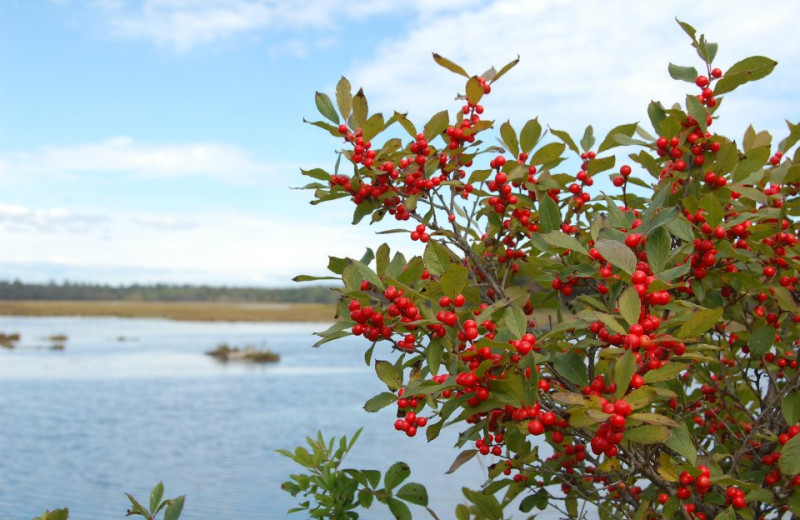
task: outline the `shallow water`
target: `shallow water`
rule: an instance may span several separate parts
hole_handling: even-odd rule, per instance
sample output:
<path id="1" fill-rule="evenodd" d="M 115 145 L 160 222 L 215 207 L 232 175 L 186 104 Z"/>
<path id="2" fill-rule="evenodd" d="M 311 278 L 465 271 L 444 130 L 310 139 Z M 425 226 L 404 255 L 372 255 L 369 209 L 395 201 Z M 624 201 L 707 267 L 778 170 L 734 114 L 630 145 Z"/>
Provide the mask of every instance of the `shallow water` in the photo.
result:
<path id="1" fill-rule="evenodd" d="M 443 475 L 457 453 L 450 448 L 458 432 L 445 430 L 441 441 L 428 446 L 422 433 L 412 440 L 393 430 L 393 409 L 369 415 L 361 409 L 366 399 L 385 389 L 363 361 L 364 340 L 349 338 L 313 349 L 312 331 L 326 329 L 326 324 L 178 322 L 157 319 L 0 317 L 0 332 L 18 332 L 23 336 L 16 350 L 0 349 L 0 518 L 29 519 L 45 510 L 69 505 L 72 519 L 123 518 L 128 505 L 124 490 L 144 499 L 152 486 L 163 479 L 167 496 L 188 495 L 182 520 L 280 518 L 298 502 L 280 489 L 280 483 L 300 468 L 273 450 L 294 448 L 319 429 L 329 435 L 351 434 L 360 426 L 365 430 L 344 466 L 386 469 L 393 461 L 404 460 L 412 466 L 411 480 L 427 484 L 432 506 L 442 519 L 452 517 L 463 485 L 478 486 L 483 480 L 483 464 L 475 459 L 452 475 Z M 262 344 L 281 355 L 280 363 L 267 365 L 223 364 L 203 354 L 223 341 L 233 345 Z M 65 351 L 47 351 L 49 335 L 68 334 Z M 377 505 L 364 518 L 387 518 L 389 510 Z M 412 505 L 415 517 L 426 518 L 426 512 Z M 378 348 L 376 358 L 392 357 Z"/>

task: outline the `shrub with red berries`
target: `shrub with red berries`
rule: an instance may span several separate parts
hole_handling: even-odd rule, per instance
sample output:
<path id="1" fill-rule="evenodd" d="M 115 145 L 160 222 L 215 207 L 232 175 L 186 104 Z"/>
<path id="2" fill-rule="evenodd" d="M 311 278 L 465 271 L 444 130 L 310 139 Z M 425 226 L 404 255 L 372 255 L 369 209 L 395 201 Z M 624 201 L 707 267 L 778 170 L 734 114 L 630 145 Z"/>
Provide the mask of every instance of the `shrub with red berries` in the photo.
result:
<path id="1" fill-rule="evenodd" d="M 589 502 L 600 518 L 768 519 L 800 515 L 800 308 L 798 295 L 800 184 L 800 125 L 789 124 L 789 136 L 778 142 L 751 127 L 737 140 L 713 132 L 725 97 L 741 85 L 768 75 L 777 63 L 756 55 L 721 69 L 712 65 L 718 48 L 682 21 L 703 67 L 669 65 L 670 76 L 689 83 L 683 105 L 649 104 L 650 129 L 634 123 L 616 126 L 598 143 L 590 126 L 577 142 L 564 131 L 545 131 L 535 117 L 516 129 L 508 121 L 498 126 L 502 152 L 487 135 L 494 127 L 486 97 L 497 92 L 493 84 L 517 63 L 478 76 L 435 54 L 436 63 L 466 79 L 462 105 L 436 114 L 419 127 L 397 112 L 389 118 L 369 113 L 363 91 L 353 94 L 346 79 L 338 84 L 334 101 L 318 93 L 317 104 L 327 121 L 314 122 L 342 141 L 343 150 L 333 174 L 319 168 L 302 172 L 314 179 L 315 202 L 344 198 L 354 204 L 354 220 L 395 218 L 413 241 L 424 243 L 424 255 L 408 257 L 383 245 L 359 260 L 333 258 L 328 268 L 343 281 L 337 322 L 321 335 L 320 344 L 351 333 L 366 339 L 367 358 L 388 390 L 366 401 L 368 413 L 390 406 L 398 412 L 393 426 L 402 436 L 435 439 L 445 425 L 461 430 L 454 469 L 473 456 L 489 458 L 486 486 L 463 492 L 471 505 L 459 508 L 457 518 L 500 518 L 512 502 L 524 512 L 551 507 L 572 518 Z M 624 145 L 624 161 L 614 155 Z"/>

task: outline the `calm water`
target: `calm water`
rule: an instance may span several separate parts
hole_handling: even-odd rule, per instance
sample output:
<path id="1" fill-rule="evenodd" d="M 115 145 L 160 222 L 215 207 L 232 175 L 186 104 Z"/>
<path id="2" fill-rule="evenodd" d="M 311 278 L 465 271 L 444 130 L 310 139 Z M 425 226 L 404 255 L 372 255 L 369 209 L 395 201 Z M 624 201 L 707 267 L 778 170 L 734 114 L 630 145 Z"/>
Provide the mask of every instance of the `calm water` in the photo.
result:
<path id="1" fill-rule="evenodd" d="M 280 483 L 300 468 L 274 452 L 276 448 L 293 449 L 320 428 L 329 435 L 352 434 L 360 425 L 366 429 L 344 466 L 385 469 L 395 460 L 404 460 L 412 466 L 412 479 L 428 485 L 432 507 L 443 518 L 451 518 L 463 484 L 477 486 L 483 481 L 481 463 L 475 460 L 452 475 L 443 475 L 456 453 L 450 448 L 457 432 L 443 432 L 444 441 L 428 445 L 423 435 L 410 439 L 392 429 L 393 409 L 367 415 L 361 408 L 367 399 L 384 388 L 363 361 L 364 342 L 351 338 L 313 349 L 312 331 L 325 329 L 326 324 L 201 323 L 117 318 L 38 318 L 0 317 L 0 332 L 19 332 L 23 338 L 16 350 L 0 349 L 0 519 L 27 520 L 47 509 L 69 506 L 74 520 L 123 518 L 128 505 L 124 490 L 144 499 L 152 485 L 163 479 L 167 496 L 187 495 L 184 520 L 240 520 L 280 518 L 297 502 L 280 488 Z M 235 345 L 262 344 L 281 354 L 281 363 L 264 366 L 219 363 L 203 353 L 222 341 Z M 46 336 L 68 334 L 65 351 L 49 351 Z M 364 518 L 385 518 L 389 510 L 376 508 Z M 415 517 L 425 518 L 428 514 L 412 505 Z"/>

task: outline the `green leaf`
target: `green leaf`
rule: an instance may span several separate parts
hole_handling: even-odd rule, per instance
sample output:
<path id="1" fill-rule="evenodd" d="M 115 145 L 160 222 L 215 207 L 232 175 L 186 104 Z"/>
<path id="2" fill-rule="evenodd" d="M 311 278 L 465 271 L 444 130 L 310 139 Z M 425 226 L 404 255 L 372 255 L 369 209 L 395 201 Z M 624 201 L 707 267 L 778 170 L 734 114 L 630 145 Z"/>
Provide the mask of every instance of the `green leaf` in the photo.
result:
<path id="1" fill-rule="evenodd" d="M 685 22 L 681 21 L 676 18 L 676 21 L 679 25 L 694 42 L 696 42 L 696 29 L 689 24 Z"/>
<path id="2" fill-rule="evenodd" d="M 630 274 L 634 272 L 637 262 L 636 256 L 630 248 L 623 243 L 614 240 L 602 239 L 595 242 L 595 247 L 606 260 L 615 266 Z"/>
<path id="3" fill-rule="evenodd" d="M 450 71 L 463 76 L 469 79 L 469 74 L 461 67 L 448 59 L 443 57 L 437 53 L 433 53 L 433 58 L 436 63 Z"/>
<path id="4" fill-rule="evenodd" d="M 459 453 L 445 474 L 450 474 L 454 472 L 464 464 L 476 456 L 479 450 L 472 449 L 468 449 L 463 451 Z"/>
<path id="5" fill-rule="evenodd" d="M 577 154 L 580 154 L 580 151 L 571 136 L 567 132 L 550 128 L 550 132 L 556 136 L 568 147 Z"/>
<path id="6" fill-rule="evenodd" d="M 375 287 L 382 291 L 384 288 L 382 281 L 380 279 L 372 269 L 364 263 L 360 261 L 351 261 L 362 278 L 371 284 Z"/>
<path id="7" fill-rule="evenodd" d="M 561 215 L 555 202 L 550 197 L 545 195 L 540 202 L 539 228 L 541 233 L 548 233 L 554 230 L 560 229 L 561 223 Z"/>
<path id="8" fill-rule="evenodd" d="M 774 343 L 775 335 L 775 329 L 768 325 L 762 325 L 754 330 L 750 337 L 749 348 L 752 356 L 756 357 L 760 357 L 767 353 Z"/>
<path id="9" fill-rule="evenodd" d="M 661 127 L 661 123 L 667 118 L 666 113 L 664 109 L 659 102 L 651 101 L 647 109 L 650 120 L 653 127 L 656 131 L 659 131 Z"/>
<path id="10" fill-rule="evenodd" d="M 384 130 L 385 126 L 383 114 L 377 113 L 368 118 L 363 127 L 363 137 L 364 141 L 370 141 L 377 135 Z"/>
<path id="11" fill-rule="evenodd" d="M 655 444 L 664 442 L 670 438 L 671 434 L 669 429 L 663 426 L 647 424 L 639 427 L 631 428 L 626 430 L 623 438 L 631 442 L 642 444 Z"/>
<path id="12" fill-rule="evenodd" d="M 786 421 L 787 425 L 793 426 L 800 422 L 800 391 L 794 391 L 786 396 L 781 403 L 781 409 L 783 416 Z"/>
<path id="13" fill-rule="evenodd" d="M 440 283 L 443 293 L 450 298 L 454 298 L 463 291 L 464 288 L 469 277 L 469 272 L 467 268 L 462 265 L 454 263 L 450 263 L 446 268 L 440 279 Z"/>
<path id="14" fill-rule="evenodd" d="M 412 518 L 411 513 L 407 505 L 399 500 L 391 497 L 387 497 L 386 502 L 392 514 L 396 520 L 411 520 Z"/>
<path id="15" fill-rule="evenodd" d="M 800 123 L 794 124 L 786 120 L 786 122 L 790 132 L 788 136 L 779 143 L 778 148 L 781 152 L 785 153 L 800 140 Z"/>
<path id="16" fill-rule="evenodd" d="M 772 72 L 777 62 L 764 56 L 752 56 L 738 62 L 731 66 L 717 82 L 714 91 L 715 97 L 730 92 L 745 83 L 763 78 Z"/>
<path id="17" fill-rule="evenodd" d="M 531 165 L 540 165 L 552 162 L 559 158 L 565 149 L 565 145 L 562 143 L 550 143 L 538 149 L 529 160 Z"/>
<path id="18" fill-rule="evenodd" d="M 147 518 L 149 517 L 149 513 L 130 493 L 125 493 L 125 494 L 131 503 L 133 512 Z"/>
<path id="19" fill-rule="evenodd" d="M 405 115 L 395 111 L 392 119 L 397 121 L 403 128 L 412 138 L 416 138 L 418 132 L 413 124 Z"/>
<path id="20" fill-rule="evenodd" d="M 394 393 L 388 392 L 383 392 L 371 398 L 365 403 L 364 407 L 365 411 L 372 413 L 377 411 L 397 401 L 397 397 Z"/>
<path id="21" fill-rule="evenodd" d="M 785 475 L 795 475 L 800 474 L 800 436 L 794 436 L 782 447 L 779 463 L 779 470 Z"/>
<path id="22" fill-rule="evenodd" d="M 434 375 L 438 374 L 439 369 L 443 353 L 444 353 L 444 344 L 442 338 L 433 338 L 426 349 L 426 360 L 431 374 Z"/>
<path id="23" fill-rule="evenodd" d="M 542 128 L 537 119 L 533 119 L 526 122 L 520 133 L 520 141 L 521 151 L 528 154 L 535 146 L 541 136 Z"/>
<path id="24" fill-rule="evenodd" d="M 690 94 L 686 96 L 686 105 L 688 113 L 696 120 L 699 127 L 704 134 L 707 130 L 707 112 L 705 107 L 700 100 L 699 100 L 693 95 Z"/>
<path id="25" fill-rule="evenodd" d="M 715 194 L 712 191 L 704 195 L 700 203 L 700 207 L 706 210 L 705 218 L 707 222 L 713 229 L 721 223 L 725 213 Z"/>
<path id="26" fill-rule="evenodd" d="M 396 462 L 388 469 L 384 476 L 384 485 L 387 490 L 391 490 L 407 479 L 410 475 L 411 471 L 409 465 L 404 462 Z"/>
<path id="27" fill-rule="evenodd" d="M 693 466 L 695 466 L 697 461 L 697 449 L 692 441 L 691 435 L 685 424 L 681 424 L 680 427 L 672 430 L 672 436 L 665 443 L 665 445 L 679 454 L 685 457 L 688 462 Z"/>
<path id="28" fill-rule="evenodd" d="M 500 130 L 501 137 L 504 144 L 508 151 L 516 157 L 518 157 L 520 152 L 519 147 L 519 143 L 517 139 L 516 133 L 509 121 L 507 121 L 501 125 Z"/>
<path id="29" fill-rule="evenodd" d="M 437 137 L 445 131 L 449 124 L 449 116 L 447 110 L 443 110 L 433 115 L 424 127 L 423 132 L 427 140 L 430 141 Z"/>
<path id="30" fill-rule="evenodd" d="M 644 380 L 647 384 L 671 380 L 675 378 L 679 373 L 688 368 L 689 365 L 675 362 L 668 362 L 657 369 L 647 372 L 644 376 Z"/>
<path id="31" fill-rule="evenodd" d="M 338 114 L 329 97 L 325 94 L 320 92 L 315 92 L 315 103 L 320 113 L 327 119 L 338 125 L 340 121 Z"/>
<path id="32" fill-rule="evenodd" d="M 683 338 L 690 338 L 695 337 L 705 332 L 718 323 L 723 313 L 723 307 L 699 310 L 693 313 L 690 317 L 683 325 L 678 333 L 678 337 Z"/>
<path id="33" fill-rule="evenodd" d="M 582 357 L 572 352 L 556 354 L 553 359 L 553 368 L 563 377 L 570 382 L 580 386 L 586 386 L 588 383 L 588 378 L 587 369 Z"/>
<path id="34" fill-rule="evenodd" d="M 489 78 L 489 83 L 492 84 L 498 80 L 510 70 L 518 64 L 520 58 L 518 57 L 514 60 L 513 60 L 505 65 L 490 79 Z"/>
<path id="35" fill-rule="evenodd" d="M 654 413 L 642 412 L 634 413 L 629 416 L 630 419 L 640 421 L 649 424 L 665 426 L 673 428 L 679 427 L 678 423 L 672 419 L 664 415 Z"/>
<path id="36" fill-rule="evenodd" d="M 323 280 L 338 280 L 341 278 L 329 276 L 319 276 L 303 275 L 299 275 L 292 278 L 292 281 L 297 282 L 303 282 Z"/>
<path id="37" fill-rule="evenodd" d="M 614 137 L 616 135 L 623 135 L 628 137 L 632 137 L 637 129 L 638 123 L 631 123 L 616 126 L 610 130 L 598 148 L 597 152 L 598 154 L 620 145 Z"/>
<path id="38" fill-rule="evenodd" d="M 616 156 L 608 156 L 610 157 L 597 158 L 590 161 L 587 167 L 587 172 L 589 176 L 593 176 L 599 173 L 610 169 L 614 167 L 616 159 Z"/>
<path id="39" fill-rule="evenodd" d="M 671 243 L 671 238 L 668 232 L 662 226 L 651 231 L 647 238 L 645 245 L 645 249 L 650 267 L 656 275 L 663 270 L 669 256 Z"/>
<path id="40" fill-rule="evenodd" d="M 343 76 L 337 84 L 335 97 L 336 96 L 337 105 L 342 116 L 346 120 L 348 119 L 352 111 L 353 98 L 351 90 L 351 83 Z"/>
<path id="41" fill-rule="evenodd" d="M 451 255 L 448 249 L 443 245 L 435 241 L 429 241 L 424 251 L 423 258 L 425 268 L 432 274 L 438 276 L 445 272 L 451 263 Z"/>
<path id="42" fill-rule="evenodd" d="M 630 404 L 633 410 L 635 410 L 646 407 L 656 399 L 657 395 L 654 389 L 648 386 L 644 386 L 633 391 L 625 397 L 626 401 Z"/>
<path id="43" fill-rule="evenodd" d="M 541 237 L 546 243 L 557 247 L 574 251 L 588 256 L 588 251 L 575 237 L 566 234 L 559 230 L 555 230 L 542 234 Z"/>
<path id="44" fill-rule="evenodd" d="M 466 88 L 466 95 L 468 102 L 473 105 L 477 105 L 480 101 L 484 94 L 484 89 L 480 82 L 477 78 L 477 76 L 473 76 L 467 81 Z"/>
<path id="45" fill-rule="evenodd" d="M 714 520 L 736 520 L 736 514 L 732 506 L 730 506 L 715 516 Z"/>
<path id="46" fill-rule="evenodd" d="M 317 168 L 310 170 L 305 170 L 301 169 L 301 174 L 307 176 L 311 177 L 318 180 L 329 181 L 331 176 L 329 173 L 324 170 L 319 168 Z"/>
<path id="47" fill-rule="evenodd" d="M 800 314 L 800 310 L 789 290 L 785 287 L 777 286 L 772 288 L 775 297 L 781 309 L 796 314 Z"/>
<path id="48" fill-rule="evenodd" d="M 698 75 L 697 71 L 694 67 L 680 66 L 676 65 L 672 63 L 669 63 L 668 68 L 669 73 L 672 78 L 678 80 L 694 83 Z"/>
<path id="49" fill-rule="evenodd" d="M 362 128 L 367 120 L 368 110 L 368 105 L 366 97 L 362 88 L 357 93 L 353 98 L 352 103 L 352 113 L 351 117 L 353 126 L 357 128 Z"/>
<path id="50" fill-rule="evenodd" d="M 170 504 L 168 505 L 164 514 L 164 520 L 178 520 L 182 512 L 184 506 L 185 498 L 185 494 L 174 499 L 172 499 Z"/>
<path id="51" fill-rule="evenodd" d="M 635 356 L 632 351 L 628 350 L 617 362 L 614 369 L 614 380 L 616 384 L 616 390 L 614 395 L 615 399 L 618 399 L 625 395 L 629 386 L 631 378 L 635 373 L 637 369 L 637 366 Z"/>
<path id="52" fill-rule="evenodd" d="M 634 517 L 633 520 L 644 520 L 649 517 L 649 514 L 651 510 L 651 504 L 650 500 L 646 499 L 641 502 L 638 508 Z"/>
<path id="53" fill-rule="evenodd" d="M 522 337 L 527 331 L 527 319 L 523 311 L 519 307 L 512 305 L 505 308 L 503 315 L 503 319 L 507 328 L 511 334 L 513 338 L 518 339 Z"/>
<path id="54" fill-rule="evenodd" d="M 578 502 L 577 498 L 574 493 L 566 497 L 565 501 L 565 505 L 569 518 L 578 518 Z"/>
<path id="55" fill-rule="evenodd" d="M 580 141 L 581 146 L 584 151 L 589 151 L 593 146 L 595 142 L 595 138 L 593 132 L 593 127 L 589 124 L 585 130 L 585 131 L 583 136 Z"/>
<path id="56" fill-rule="evenodd" d="M 67 507 L 62 509 L 58 509 L 51 511 L 48 510 L 39 517 L 34 518 L 33 520 L 67 520 L 69 516 L 69 511 Z"/>
<path id="57" fill-rule="evenodd" d="M 619 298 L 619 304 L 620 312 L 625 320 L 631 325 L 638 323 L 641 311 L 641 300 L 637 292 L 633 286 L 628 286 Z"/>
<path id="58" fill-rule="evenodd" d="M 159 482 L 152 490 L 150 496 L 150 511 L 155 512 L 163 497 L 164 489 L 163 482 Z"/>
<path id="59" fill-rule="evenodd" d="M 397 391 L 400 387 L 402 383 L 402 375 L 395 365 L 387 361 L 381 360 L 376 360 L 375 365 L 375 370 L 380 380 L 386 384 L 389 389 L 393 392 Z"/>
<path id="60" fill-rule="evenodd" d="M 428 496 L 426 488 L 422 484 L 416 483 L 408 483 L 404 485 L 397 491 L 396 496 L 401 499 L 414 504 L 422 506 L 428 506 Z"/>

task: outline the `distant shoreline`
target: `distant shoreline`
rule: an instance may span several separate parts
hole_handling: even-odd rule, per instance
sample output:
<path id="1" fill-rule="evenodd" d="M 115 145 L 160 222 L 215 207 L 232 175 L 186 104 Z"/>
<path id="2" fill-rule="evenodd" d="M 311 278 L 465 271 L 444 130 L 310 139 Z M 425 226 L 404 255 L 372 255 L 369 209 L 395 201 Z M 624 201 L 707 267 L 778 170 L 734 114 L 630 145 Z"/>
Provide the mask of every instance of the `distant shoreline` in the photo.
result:
<path id="1" fill-rule="evenodd" d="M 0 300 L 0 315 L 11 316 L 105 316 L 140 318 L 162 318 L 180 321 L 305 322 L 334 321 L 336 309 L 335 305 L 314 303 L 263 303 L 241 302 L 174 302 L 152 301 L 86 301 L 42 300 Z"/>

